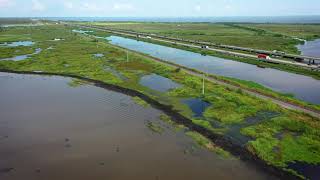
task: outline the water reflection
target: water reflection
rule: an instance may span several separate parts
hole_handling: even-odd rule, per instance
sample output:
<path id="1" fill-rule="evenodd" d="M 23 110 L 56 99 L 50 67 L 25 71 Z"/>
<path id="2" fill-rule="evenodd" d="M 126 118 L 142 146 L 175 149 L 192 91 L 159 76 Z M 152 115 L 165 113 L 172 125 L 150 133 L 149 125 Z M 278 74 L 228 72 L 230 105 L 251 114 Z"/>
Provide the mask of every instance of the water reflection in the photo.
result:
<path id="1" fill-rule="evenodd" d="M 186 99 L 181 101 L 188 106 L 192 111 L 193 112 L 193 116 L 197 118 L 198 117 L 202 117 L 204 112 L 205 112 L 206 108 L 208 108 L 211 104 L 200 99 L 194 98 L 189 98 L 191 99 Z"/>

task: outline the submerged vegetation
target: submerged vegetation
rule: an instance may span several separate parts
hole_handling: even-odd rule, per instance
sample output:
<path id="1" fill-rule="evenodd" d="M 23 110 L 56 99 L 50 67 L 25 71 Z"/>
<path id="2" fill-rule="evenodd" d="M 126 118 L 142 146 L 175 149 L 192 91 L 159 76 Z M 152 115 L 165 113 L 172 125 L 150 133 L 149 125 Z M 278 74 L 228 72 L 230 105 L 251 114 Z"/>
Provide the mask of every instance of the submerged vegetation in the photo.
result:
<path id="1" fill-rule="evenodd" d="M 151 131 L 155 133 L 161 134 L 165 131 L 164 130 L 159 124 L 152 122 L 148 121 L 146 125 Z"/>
<path id="2" fill-rule="evenodd" d="M 219 147 L 214 144 L 208 139 L 202 135 L 196 132 L 190 131 L 189 131 L 185 134 L 187 135 L 193 139 L 197 144 L 204 148 L 208 149 L 209 151 L 214 152 L 220 155 L 225 158 L 230 158 L 231 156 L 232 155 L 228 152 Z"/>
<path id="3" fill-rule="evenodd" d="M 163 104 L 171 105 L 172 109 L 191 120 L 195 124 L 199 125 L 217 134 L 225 134 L 239 126 L 238 134 L 252 138 L 245 145 L 252 153 L 272 165 L 292 172 L 294 170 L 288 170 L 287 164 L 297 161 L 313 164 L 320 164 L 320 120 L 303 113 L 284 109 L 273 103 L 249 95 L 240 91 L 207 81 L 206 86 L 206 94 L 202 96 L 202 78 L 190 75 L 183 71 L 152 60 L 151 58 L 134 52 L 130 52 L 130 58 L 128 62 L 126 50 L 109 44 L 103 40 L 96 41 L 91 37 L 72 32 L 71 28 L 60 25 L 49 25 L 38 27 L 20 27 L 6 28 L 0 35 L 0 42 L 17 41 L 15 35 L 19 36 L 19 40 L 31 40 L 37 43 L 29 48 L 43 48 L 42 52 L 22 61 L 0 61 L 0 69 L 4 70 L 27 71 L 41 71 L 51 73 L 58 73 L 70 75 L 76 75 L 135 90 L 144 94 Z M 167 92 L 160 92 L 141 85 L 139 82 L 142 76 L 158 74 L 182 85 Z M 192 112 L 189 107 L 180 101 L 186 98 L 198 98 L 213 105 L 205 110 L 203 117 L 194 118 Z M 189 132 L 188 135 L 197 141 L 200 145 L 220 154 L 229 155 L 228 153 L 212 144 L 209 140 L 197 133 Z M 259 115 L 259 112 L 274 112 L 280 115 L 252 124 L 245 124 L 248 118 Z M 162 128 L 157 124 L 148 121 L 147 127 L 158 133 L 164 132 Z M 145 101 L 138 97 L 132 97 L 133 101 L 145 107 L 150 106 Z M 14 49 L 0 47 L 0 54 L 12 55 Z M 109 67 L 118 72 L 126 78 L 120 78 L 110 71 L 106 71 L 104 67 Z M 167 115 L 161 115 L 161 120 L 171 124 L 176 124 Z M 91 56 L 102 52 L 105 56 L 98 58 Z M 64 39 L 64 41 L 49 41 L 57 37 Z"/>
<path id="4" fill-rule="evenodd" d="M 142 99 L 138 97 L 132 97 L 132 100 L 139 105 L 145 107 L 145 108 L 151 106 L 149 104 Z"/>
<path id="5" fill-rule="evenodd" d="M 71 87 L 77 87 L 81 86 L 86 85 L 89 83 L 87 82 L 82 80 L 76 79 L 72 79 L 69 83 L 68 81 L 68 85 Z"/>

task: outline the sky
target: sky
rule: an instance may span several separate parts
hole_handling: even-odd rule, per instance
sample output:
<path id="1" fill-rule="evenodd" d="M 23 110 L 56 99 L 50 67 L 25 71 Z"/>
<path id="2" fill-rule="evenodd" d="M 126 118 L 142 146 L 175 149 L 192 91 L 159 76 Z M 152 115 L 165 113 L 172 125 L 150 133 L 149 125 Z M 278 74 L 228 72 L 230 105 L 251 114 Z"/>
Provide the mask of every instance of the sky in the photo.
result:
<path id="1" fill-rule="evenodd" d="M 280 16 L 303 15 L 320 15 L 320 0 L 0 0 L 0 17 L 199 17 L 244 16 Z"/>

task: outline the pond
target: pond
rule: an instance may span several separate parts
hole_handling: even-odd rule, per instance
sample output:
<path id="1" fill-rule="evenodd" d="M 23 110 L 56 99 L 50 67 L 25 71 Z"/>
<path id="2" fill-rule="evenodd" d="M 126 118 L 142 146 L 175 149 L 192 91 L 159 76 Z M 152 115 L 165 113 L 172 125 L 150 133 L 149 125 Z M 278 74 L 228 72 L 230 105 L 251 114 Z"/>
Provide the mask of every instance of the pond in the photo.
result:
<path id="1" fill-rule="evenodd" d="M 122 80 L 128 80 L 128 78 L 120 72 L 115 69 L 114 68 L 109 66 L 105 66 L 103 69 L 106 71 L 111 73 L 115 76 Z"/>
<path id="2" fill-rule="evenodd" d="M 93 55 L 95 56 L 93 57 L 100 58 L 104 57 L 104 54 L 98 53 Z"/>
<path id="3" fill-rule="evenodd" d="M 150 74 L 152 75 L 148 75 L 144 76 L 141 78 L 139 83 L 142 85 L 154 90 L 162 92 L 166 92 L 172 89 L 178 88 L 182 86 L 181 85 L 169 79 L 162 76 L 160 76 L 156 74 Z"/>
<path id="4" fill-rule="evenodd" d="M 1 179 L 11 180 L 18 179 L 46 180 L 67 179 L 87 180 L 92 179 L 98 180 L 111 179 L 136 179 L 143 180 L 158 179 L 173 180 L 182 179 L 186 180 L 203 179 L 244 179 L 274 179 L 274 177 L 266 174 L 252 165 L 236 159 L 225 159 L 216 154 L 200 148 L 194 148 L 195 142 L 188 137 L 182 131 L 178 132 L 169 129 L 168 123 L 163 127 L 165 131 L 161 134 L 153 133 L 145 124 L 150 121 L 162 125 L 159 117 L 162 112 L 151 107 L 147 108 L 138 105 L 128 96 L 89 85 L 70 87 L 68 84 L 72 79 L 53 76 L 20 75 L 0 73 L 0 141 L 1 145 L 0 152 L 0 173 Z M 194 149 L 189 153 L 185 153 L 187 149 Z"/>
<path id="5" fill-rule="evenodd" d="M 297 47 L 301 53 L 303 55 L 307 56 L 320 57 L 320 39 L 319 39 L 312 41 L 308 41 L 303 44 L 299 45 L 297 45 Z"/>
<path id="6" fill-rule="evenodd" d="M 87 34 L 88 32 L 92 32 L 94 31 L 83 30 L 79 30 L 75 29 L 71 31 L 74 32 L 83 34 Z"/>
<path id="7" fill-rule="evenodd" d="M 188 99 L 182 100 L 182 102 L 188 106 L 192 111 L 193 113 L 193 117 L 197 118 L 198 117 L 202 117 L 204 112 L 205 112 L 206 108 L 208 108 L 211 104 L 200 99 L 194 98 L 190 98 Z"/>
<path id="8" fill-rule="evenodd" d="M 7 47 L 11 47 L 26 46 L 31 46 L 35 44 L 34 42 L 30 41 L 18 41 L 16 42 L 11 42 L 7 43 L 7 42 L 4 43 L 0 43 L 0 47 L 2 46 Z"/>
<path id="9" fill-rule="evenodd" d="M 111 36 L 106 38 L 110 43 L 136 51 L 148 54 L 155 57 L 188 67 L 213 74 L 256 82 L 277 92 L 293 94 L 296 98 L 315 104 L 320 104 L 320 95 L 319 91 L 320 87 L 320 81 L 310 77 L 268 68 L 258 68 L 257 66 L 245 63 L 230 60 L 211 56 L 203 56 L 200 54 L 178 49 L 130 39 L 116 36 Z"/>
<path id="10" fill-rule="evenodd" d="M 11 58 L 6 58 L 0 59 L 0 61 L 4 60 L 15 61 L 19 61 L 24 60 L 28 58 L 33 55 L 39 54 L 42 50 L 41 48 L 37 48 L 34 53 L 30 54 L 23 55 L 19 55 Z"/>

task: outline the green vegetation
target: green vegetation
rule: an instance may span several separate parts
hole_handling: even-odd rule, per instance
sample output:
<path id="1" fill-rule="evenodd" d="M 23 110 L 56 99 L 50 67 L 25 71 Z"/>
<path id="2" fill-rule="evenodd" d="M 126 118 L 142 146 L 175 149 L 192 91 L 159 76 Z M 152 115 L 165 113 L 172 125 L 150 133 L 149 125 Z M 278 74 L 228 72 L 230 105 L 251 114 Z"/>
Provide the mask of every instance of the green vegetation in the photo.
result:
<path id="1" fill-rule="evenodd" d="M 69 75 L 76 75 L 139 91 L 163 104 L 171 105 L 173 109 L 189 119 L 194 123 L 206 128 L 214 133 L 224 134 L 229 131 L 231 126 L 242 125 L 241 133 L 255 138 L 246 145 L 256 155 L 273 165 L 284 168 L 288 162 L 297 161 L 320 164 L 320 150 L 318 146 L 320 142 L 319 119 L 313 118 L 306 114 L 284 109 L 270 102 L 249 95 L 241 91 L 210 82 L 206 82 L 206 96 L 201 96 L 201 87 L 202 79 L 191 75 L 182 70 L 178 70 L 155 61 L 149 57 L 135 52 L 130 52 L 130 62 L 126 62 L 126 50 L 109 44 L 105 41 L 97 41 L 91 37 L 72 32 L 71 28 L 60 25 L 49 25 L 34 27 L 17 27 L 9 28 L 0 33 L 0 43 L 6 41 L 14 41 L 17 34 L 20 38 L 34 41 L 36 43 L 31 48 L 43 48 L 42 52 L 33 56 L 29 59 L 21 61 L 0 61 L 0 69 L 20 71 L 40 71 L 52 73 L 59 73 Z M 153 90 L 139 84 L 140 77 L 150 74 L 156 74 L 170 79 L 182 85 L 181 87 L 164 93 Z M 205 111 L 204 117 L 193 119 L 191 108 L 180 102 L 185 98 L 199 98 L 213 105 Z M 254 116 L 261 112 L 270 112 L 280 113 L 279 118 L 271 118 L 250 126 L 244 126 L 246 119 Z M 215 146 L 209 146 L 208 141 L 201 138 L 197 135 L 191 133 L 199 143 L 223 154 L 222 150 Z M 159 124 L 147 123 L 148 128 L 152 129 L 156 132 L 164 132 Z M 124 75 L 125 79 L 120 78 L 106 69 L 107 66 Z M 0 46 L 0 54 L 9 54 L 14 51 Z M 172 120 L 165 116 L 161 116 L 162 120 L 171 124 Z M 136 103 L 147 104 L 139 98 L 135 97 L 133 99 Z M 106 56 L 94 59 L 93 54 L 102 53 Z M 222 124 L 221 129 L 213 126 L 213 121 Z M 49 41 L 57 37 L 64 39 L 64 41 Z M 276 138 L 278 133 L 283 134 L 283 138 Z M 314 158 L 310 158 L 312 153 Z M 292 152 L 300 152 L 296 154 Z"/>
<path id="2" fill-rule="evenodd" d="M 254 153 L 271 164 L 275 164 L 278 166 L 285 167 L 288 162 L 300 161 L 309 163 L 314 164 L 318 164 L 320 160 L 320 155 L 318 152 L 320 149 L 320 133 L 318 130 L 320 126 L 320 120 L 309 117 L 309 118 L 302 117 L 302 115 L 294 114 L 289 115 L 283 115 L 269 120 L 259 124 L 242 129 L 241 132 L 246 135 L 253 137 L 256 140 L 248 142 L 248 148 Z"/>
<path id="3" fill-rule="evenodd" d="M 277 33 L 282 35 L 285 36 L 295 37 L 307 40 L 312 40 L 318 38 L 320 38 L 320 25 L 316 24 L 244 24 L 244 26 L 251 27 L 257 29 L 262 29 L 262 30 L 274 33 Z"/>
<path id="4" fill-rule="evenodd" d="M 132 97 L 132 100 L 139 105 L 145 107 L 145 108 L 151 106 L 149 104 L 142 99 L 138 97 Z"/>
<path id="5" fill-rule="evenodd" d="M 156 133 L 161 134 L 165 131 L 164 130 L 160 125 L 153 122 L 149 122 L 151 121 L 147 122 L 146 126 L 153 132 Z"/>
<path id="6" fill-rule="evenodd" d="M 214 144 L 208 139 L 202 135 L 196 132 L 190 131 L 189 131 L 185 134 L 187 135 L 193 139 L 197 144 L 204 148 L 208 149 L 209 151 L 217 153 L 219 155 L 220 155 L 225 158 L 231 158 L 232 155 L 228 152 L 219 147 Z"/>
<path id="7" fill-rule="evenodd" d="M 166 123 L 175 128 L 173 129 L 177 132 L 183 129 L 187 129 L 186 128 L 184 125 L 180 124 L 178 124 L 171 119 L 172 118 L 164 114 L 161 114 L 160 117 L 161 120 Z"/>
<path id="8" fill-rule="evenodd" d="M 68 81 L 68 85 L 71 87 L 77 87 L 89 84 L 88 82 L 82 80 L 76 79 L 72 79 L 69 83 Z"/>

